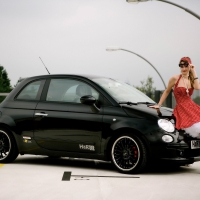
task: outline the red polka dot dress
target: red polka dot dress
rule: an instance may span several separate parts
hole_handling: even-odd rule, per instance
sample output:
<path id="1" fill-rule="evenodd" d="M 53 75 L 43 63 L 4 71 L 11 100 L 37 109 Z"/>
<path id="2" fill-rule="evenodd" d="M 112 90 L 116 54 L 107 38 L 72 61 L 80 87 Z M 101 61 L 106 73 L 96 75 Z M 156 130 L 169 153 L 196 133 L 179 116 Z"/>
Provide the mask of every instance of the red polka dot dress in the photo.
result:
<path id="1" fill-rule="evenodd" d="M 177 103 L 174 109 L 173 113 L 176 119 L 176 128 L 179 129 L 183 129 L 188 128 L 195 124 L 195 123 L 200 122 L 200 112 L 200 106 L 195 103 L 191 98 L 191 96 L 193 93 L 194 89 L 192 88 L 188 88 L 189 90 L 189 95 L 187 95 L 185 87 L 177 87 L 181 77 L 182 77 L 181 74 L 174 88 L 174 95 Z M 199 124 L 199 126 L 198 128 L 200 134 L 200 123 Z"/>

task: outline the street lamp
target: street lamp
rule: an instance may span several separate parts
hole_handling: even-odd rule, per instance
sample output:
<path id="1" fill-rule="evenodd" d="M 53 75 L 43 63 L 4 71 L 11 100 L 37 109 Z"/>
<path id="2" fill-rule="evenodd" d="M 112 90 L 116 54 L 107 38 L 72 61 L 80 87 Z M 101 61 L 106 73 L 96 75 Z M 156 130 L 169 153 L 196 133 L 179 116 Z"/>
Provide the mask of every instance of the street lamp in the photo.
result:
<path id="1" fill-rule="evenodd" d="M 182 9 L 194 16 L 200 20 L 200 16 L 195 13 L 192 11 L 186 8 L 172 2 L 164 0 L 156 0 L 159 1 L 173 5 Z M 146 2 L 151 0 L 125 0 L 129 3 L 134 3 L 135 4 L 141 2 Z"/>
<path id="2" fill-rule="evenodd" d="M 106 51 L 115 51 L 120 50 L 128 52 L 136 55 L 144 60 L 152 66 L 153 68 L 157 73 L 161 79 L 164 85 L 164 86 L 166 90 L 166 86 L 164 81 L 162 77 L 156 68 L 146 59 L 140 55 L 134 52 L 124 49 L 117 47 L 108 47 L 107 46 Z"/>

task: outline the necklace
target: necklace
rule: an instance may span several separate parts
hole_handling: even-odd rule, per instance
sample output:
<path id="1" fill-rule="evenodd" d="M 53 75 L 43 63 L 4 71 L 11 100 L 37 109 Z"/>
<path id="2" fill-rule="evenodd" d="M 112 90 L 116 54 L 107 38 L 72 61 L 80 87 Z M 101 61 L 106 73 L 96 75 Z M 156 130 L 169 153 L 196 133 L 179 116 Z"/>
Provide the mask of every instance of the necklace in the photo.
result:
<path id="1" fill-rule="evenodd" d="M 182 77 L 182 78 L 184 82 L 186 90 L 187 96 L 189 96 L 189 92 L 186 82 L 185 84 L 185 80 L 183 76 Z"/>

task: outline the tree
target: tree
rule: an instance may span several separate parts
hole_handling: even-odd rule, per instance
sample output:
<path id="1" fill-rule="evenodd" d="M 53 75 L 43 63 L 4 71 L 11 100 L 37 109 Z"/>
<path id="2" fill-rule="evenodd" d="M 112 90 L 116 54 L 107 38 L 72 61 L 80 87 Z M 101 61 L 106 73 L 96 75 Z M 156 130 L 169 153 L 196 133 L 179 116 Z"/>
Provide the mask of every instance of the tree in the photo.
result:
<path id="1" fill-rule="evenodd" d="M 7 93 L 11 92 L 13 88 L 12 87 L 10 83 L 10 78 L 9 80 L 7 72 L 2 65 L 1 67 L 0 65 L 0 93 Z M 4 96 L 0 96 L 0 102 L 4 100 L 2 99 L 6 99 L 5 98 Z"/>
<path id="2" fill-rule="evenodd" d="M 142 86 L 136 86 L 137 89 L 144 93 L 151 98 L 154 99 L 155 89 L 157 88 L 153 87 L 153 84 L 154 82 L 152 77 L 148 76 L 146 80 L 140 81 L 141 85 Z"/>
<path id="3" fill-rule="evenodd" d="M 198 96 L 194 98 L 193 101 L 199 105 L 200 105 L 200 96 Z"/>
<path id="4" fill-rule="evenodd" d="M 22 81 L 23 79 L 24 78 L 20 77 L 17 82 L 14 86 L 14 89 L 16 87 L 18 83 Z"/>

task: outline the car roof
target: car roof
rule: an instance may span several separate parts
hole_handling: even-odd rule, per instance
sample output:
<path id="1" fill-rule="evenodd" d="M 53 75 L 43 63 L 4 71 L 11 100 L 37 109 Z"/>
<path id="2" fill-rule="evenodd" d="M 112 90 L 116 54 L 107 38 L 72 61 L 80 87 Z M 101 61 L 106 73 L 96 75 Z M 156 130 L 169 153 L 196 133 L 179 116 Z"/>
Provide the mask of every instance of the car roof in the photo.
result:
<path id="1" fill-rule="evenodd" d="M 79 78 L 86 81 L 93 82 L 92 78 L 107 78 L 109 77 L 105 77 L 96 75 L 92 75 L 74 74 L 45 74 L 47 75 L 31 76 L 33 77 L 22 78 L 24 79 L 20 81 L 19 84 L 17 84 L 15 89 L 11 91 L 10 95 L 6 98 L 8 99 L 9 97 L 10 99 L 14 98 L 17 94 L 22 88 L 25 85 L 30 82 L 41 79 L 58 78 L 72 78 L 74 79 Z M 109 98 L 113 105 L 118 105 L 118 103 L 114 99 L 110 97 L 110 95 L 109 94 Z M 99 88 L 103 95 L 104 94 L 107 98 L 108 96 L 106 95 L 108 95 L 105 91 L 105 90 L 100 87 L 101 88 Z M 94 83 L 95 85 L 97 84 L 95 83 Z"/>
<path id="2" fill-rule="evenodd" d="M 110 78 L 108 77 L 95 75 L 81 74 L 50 74 L 48 75 L 42 75 L 30 77 L 25 78 L 22 80 L 27 79 L 31 79 L 46 78 L 61 77 L 74 77 L 85 78 L 89 79 L 98 78 Z"/>

